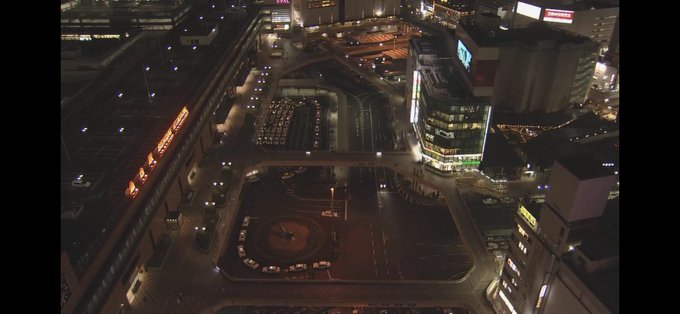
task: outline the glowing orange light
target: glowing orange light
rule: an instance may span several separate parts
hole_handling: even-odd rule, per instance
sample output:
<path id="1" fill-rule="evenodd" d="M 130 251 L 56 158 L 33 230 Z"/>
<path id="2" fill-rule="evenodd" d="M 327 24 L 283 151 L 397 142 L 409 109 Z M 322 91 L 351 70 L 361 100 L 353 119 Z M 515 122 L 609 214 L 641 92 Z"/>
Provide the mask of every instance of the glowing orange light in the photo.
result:
<path id="1" fill-rule="evenodd" d="M 134 198 L 138 193 L 138 187 L 137 189 L 133 181 L 129 181 L 129 186 L 127 190 L 126 189 L 126 194 L 132 198 Z"/>
<path id="2" fill-rule="evenodd" d="M 173 123 L 171 128 L 174 134 L 175 133 L 176 133 L 186 120 L 187 117 L 189 112 L 185 105 Z"/>
<path id="3" fill-rule="evenodd" d="M 141 168 L 140 166 L 139 171 L 139 175 L 138 173 L 139 179 L 141 184 L 144 184 L 148 176 L 145 172 L 142 166 Z"/>

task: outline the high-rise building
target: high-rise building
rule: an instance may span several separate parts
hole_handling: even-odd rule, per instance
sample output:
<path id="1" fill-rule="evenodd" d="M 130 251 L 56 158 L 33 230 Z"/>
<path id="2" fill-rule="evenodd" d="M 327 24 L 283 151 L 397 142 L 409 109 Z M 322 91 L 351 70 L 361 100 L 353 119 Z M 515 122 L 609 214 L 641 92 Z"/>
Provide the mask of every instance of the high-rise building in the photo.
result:
<path id="1" fill-rule="evenodd" d="M 72 32 L 80 30 L 112 28 L 118 30 L 140 29 L 147 30 L 170 30 L 184 19 L 197 0 L 163 0 L 142 2 L 138 1 L 105 1 L 81 0 L 62 3 L 61 22 L 62 30 L 68 29 Z"/>
<path id="2" fill-rule="evenodd" d="M 400 4 L 399 0 L 371 0 L 367 1 L 353 0 L 291 0 L 294 24 L 302 27 L 311 26 L 332 24 L 340 22 L 345 22 L 356 21 L 371 18 L 378 18 L 388 16 L 394 16 L 399 14 Z"/>
<path id="3" fill-rule="evenodd" d="M 599 44 L 599 54 L 604 55 L 611 46 L 618 47 L 618 26 L 619 4 L 617 0 L 609 1 L 596 0 L 576 1 L 541 0 L 516 1 L 515 8 L 507 16 L 509 28 L 517 28 L 526 27 L 529 23 L 539 20 L 550 24 L 555 27 L 588 37 Z"/>
<path id="4" fill-rule="evenodd" d="M 468 58 L 457 64 L 465 69 L 463 78 L 476 96 L 491 96 L 492 105 L 508 108 L 515 112 L 541 112 L 545 113 L 558 111 L 575 104 L 585 101 L 597 60 L 597 44 L 588 38 L 554 28 L 542 22 L 533 23 L 528 27 L 504 31 L 498 27 L 498 19 L 486 18 L 481 14 L 474 25 L 460 24 L 456 31 L 456 39 L 457 50 Z"/>
<path id="5" fill-rule="evenodd" d="M 491 113 L 488 97 L 474 97 L 463 82 L 450 57 L 444 55 L 442 51 L 436 51 L 430 42 L 418 39 L 412 39 L 409 44 L 410 56 L 407 62 L 407 99 L 409 99 L 410 121 L 414 126 L 419 142 L 424 163 L 432 169 L 443 174 L 447 174 L 465 169 L 477 169 L 482 159 Z"/>
<path id="6" fill-rule="evenodd" d="M 575 155 L 560 158 L 554 163 L 544 203 L 540 204 L 524 202 L 520 204 L 515 219 L 516 225 L 513 231 L 511 245 L 498 280 L 492 284 L 491 299 L 497 313 L 618 313 L 618 274 L 619 270 L 618 243 L 618 197 L 609 201 L 609 195 L 617 180 L 611 169 L 592 159 Z"/>

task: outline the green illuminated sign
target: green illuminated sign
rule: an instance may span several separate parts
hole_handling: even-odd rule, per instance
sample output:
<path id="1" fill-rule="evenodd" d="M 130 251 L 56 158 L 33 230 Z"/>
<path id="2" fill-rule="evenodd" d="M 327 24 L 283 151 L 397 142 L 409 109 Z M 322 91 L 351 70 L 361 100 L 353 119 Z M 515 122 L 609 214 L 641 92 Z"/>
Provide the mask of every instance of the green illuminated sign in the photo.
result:
<path id="1" fill-rule="evenodd" d="M 462 165 L 479 165 L 480 163 L 480 161 L 464 161 L 463 160 Z"/>

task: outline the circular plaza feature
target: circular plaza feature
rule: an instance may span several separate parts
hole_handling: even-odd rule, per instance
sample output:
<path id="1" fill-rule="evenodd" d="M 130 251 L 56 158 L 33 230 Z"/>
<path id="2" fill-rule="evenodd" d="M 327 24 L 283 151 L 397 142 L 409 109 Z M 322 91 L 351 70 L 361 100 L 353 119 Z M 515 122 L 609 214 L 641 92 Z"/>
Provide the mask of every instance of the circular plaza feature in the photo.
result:
<path id="1" fill-rule="evenodd" d="M 263 257 L 276 264 L 291 264 L 306 260 L 318 252 L 325 240 L 325 236 L 323 230 L 319 224 L 311 219 L 299 216 L 281 216 L 268 219 L 256 229 L 253 235 L 253 244 L 256 251 Z"/>

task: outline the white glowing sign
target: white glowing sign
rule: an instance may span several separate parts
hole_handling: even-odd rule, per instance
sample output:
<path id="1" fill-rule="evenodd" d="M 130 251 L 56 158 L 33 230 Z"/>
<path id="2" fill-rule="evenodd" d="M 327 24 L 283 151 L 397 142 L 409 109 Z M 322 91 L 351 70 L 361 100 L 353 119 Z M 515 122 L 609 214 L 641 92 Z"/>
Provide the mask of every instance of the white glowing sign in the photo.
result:
<path id="1" fill-rule="evenodd" d="M 410 122 L 413 123 L 417 122 L 418 112 L 418 101 L 420 97 L 420 75 L 418 70 L 414 70 L 413 75 L 413 79 L 412 94 L 411 103 Z"/>
<path id="2" fill-rule="evenodd" d="M 457 55 L 459 59 L 468 72 L 470 72 L 471 68 L 471 62 L 472 56 L 470 52 L 460 39 L 459 41 L 458 39 Z"/>
<path id="3" fill-rule="evenodd" d="M 517 5 L 516 13 L 538 20 L 540 16 L 541 11 L 541 7 L 536 6 L 521 2 L 518 2 Z"/>
<path id="4" fill-rule="evenodd" d="M 276 0 L 276 3 L 279 4 L 290 4 L 290 0 Z"/>

